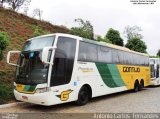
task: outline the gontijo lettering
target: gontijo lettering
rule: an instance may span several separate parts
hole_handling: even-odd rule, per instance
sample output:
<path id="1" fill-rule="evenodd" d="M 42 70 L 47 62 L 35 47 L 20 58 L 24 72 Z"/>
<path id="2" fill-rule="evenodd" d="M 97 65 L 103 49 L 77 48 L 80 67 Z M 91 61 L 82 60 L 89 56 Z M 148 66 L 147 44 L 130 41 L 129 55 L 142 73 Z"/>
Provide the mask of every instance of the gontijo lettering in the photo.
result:
<path id="1" fill-rule="evenodd" d="M 138 66 L 137 68 L 133 67 L 123 67 L 123 72 L 140 72 L 140 68 Z"/>

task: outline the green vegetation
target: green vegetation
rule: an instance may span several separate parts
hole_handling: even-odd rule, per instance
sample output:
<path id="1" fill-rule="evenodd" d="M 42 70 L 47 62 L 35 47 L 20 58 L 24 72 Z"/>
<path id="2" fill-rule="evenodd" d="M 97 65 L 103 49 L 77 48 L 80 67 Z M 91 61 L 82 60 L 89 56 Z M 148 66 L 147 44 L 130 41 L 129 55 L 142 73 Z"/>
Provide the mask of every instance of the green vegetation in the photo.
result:
<path id="1" fill-rule="evenodd" d="M 151 58 L 160 58 L 159 56 L 148 56 Z"/>
<path id="2" fill-rule="evenodd" d="M 0 60 L 4 59 L 3 58 L 3 49 L 4 51 L 9 44 L 9 37 L 6 32 L 0 32 Z"/>
<path id="3" fill-rule="evenodd" d="M 2 104 L 6 103 L 12 99 L 14 99 L 13 90 L 13 85 L 12 84 L 8 84 L 0 82 L 0 104 Z"/>
<path id="4" fill-rule="evenodd" d="M 105 37 L 103 39 L 101 36 L 97 36 L 96 39 L 96 40 L 101 42 L 112 43 L 110 40 Z"/>
<path id="5" fill-rule="evenodd" d="M 113 28 L 110 28 L 107 32 L 105 36 L 103 37 L 102 37 L 98 35 L 96 38 L 97 41 L 100 41 L 113 44 L 117 45 L 122 46 L 124 45 L 123 40 L 120 36 L 120 34 L 118 30 L 114 30 Z"/>
<path id="6" fill-rule="evenodd" d="M 34 33 L 34 37 L 36 37 L 42 35 L 48 34 L 52 32 L 46 31 L 45 31 L 39 27 L 36 27 Z"/>
<path id="7" fill-rule="evenodd" d="M 105 39 L 110 39 L 108 40 L 112 42 L 111 43 L 116 45 L 123 46 L 124 44 L 123 45 L 123 40 L 120 36 L 120 34 L 118 30 L 114 30 L 113 28 L 110 28 L 107 33 L 105 37 L 107 38 Z"/>
<path id="8" fill-rule="evenodd" d="M 128 40 L 126 45 L 124 46 L 132 50 L 143 53 L 147 53 L 147 47 L 144 41 L 140 40 L 144 37 L 138 32 L 140 32 L 143 30 L 141 28 L 137 26 L 132 26 L 134 27 L 127 26 L 125 29 L 124 33 L 126 37 Z"/>
<path id="9" fill-rule="evenodd" d="M 160 48 L 157 53 L 157 56 L 160 57 Z"/>
<path id="10" fill-rule="evenodd" d="M 125 46 L 130 49 L 135 51 L 143 53 L 148 53 L 146 51 L 147 47 L 145 43 L 145 41 L 144 43 L 141 39 L 140 41 L 140 38 L 138 38 L 134 37 L 136 38 L 129 39 L 126 45 Z"/>
<path id="11" fill-rule="evenodd" d="M 0 104 L 1 104 L 14 99 L 13 96 L 13 87 L 12 87 L 14 79 L 15 71 L 15 67 L 9 66 L 11 65 L 6 64 L 6 55 L 8 51 L 13 50 L 21 50 L 26 40 L 35 36 L 51 33 L 68 33 L 69 31 L 69 29 L 63 26 L 60 26 L 54 25 L 48 22 L 44 21 L 37 20 L 18 13 L 13 11 L 13 10 L 4 9 L 0 7 L 0 48 L 1 50 L 0 57 L 2 57 L 2 50 L 3 52 L 3 58 L 0 62 Z M 18 57 L 13 57 L 11 58 L 13 62 L 16 62 Z"/>
<path id="12" fill-rule="evenodd" d="M 69 33 L 73 35 L 75 35 L 89 39 L 93 40 L 94 38 L 93 27 L 90 22 L 91 21 L 85 21 L 81 19 L 75 19 L 75 22 L 78 22 L 80 26 L 78 27 L 72 27 Z"/>

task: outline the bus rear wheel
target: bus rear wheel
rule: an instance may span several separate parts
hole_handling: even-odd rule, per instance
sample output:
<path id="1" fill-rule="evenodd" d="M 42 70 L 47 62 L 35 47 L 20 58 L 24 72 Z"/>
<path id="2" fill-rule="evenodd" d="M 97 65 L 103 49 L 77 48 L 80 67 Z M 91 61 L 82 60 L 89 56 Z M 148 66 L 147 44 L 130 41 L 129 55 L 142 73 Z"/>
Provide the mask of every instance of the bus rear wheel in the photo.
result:
<path id="1" fill-rule="evenodd" d="M 136 79 L 134 86 L 134 92 L 138 92 L 139 91 L 139 87 L 140 87 L 139 83 Z"/>
<path id="2" fill-rule="evenodd" d="M 87 103 L 89 100 L 89 91 L 87 87 L 85 86 L 83 86 L 80 90 L 78 96 L 78 100 L 76 101 L 77 105 L 81 106 L 87 104 Z"/>
<path id="3" fill-rule="evenodd" d="M 143 78 L 140 82 L 139 90 L 142 90 L 144 87 L 144 83 Z"/>

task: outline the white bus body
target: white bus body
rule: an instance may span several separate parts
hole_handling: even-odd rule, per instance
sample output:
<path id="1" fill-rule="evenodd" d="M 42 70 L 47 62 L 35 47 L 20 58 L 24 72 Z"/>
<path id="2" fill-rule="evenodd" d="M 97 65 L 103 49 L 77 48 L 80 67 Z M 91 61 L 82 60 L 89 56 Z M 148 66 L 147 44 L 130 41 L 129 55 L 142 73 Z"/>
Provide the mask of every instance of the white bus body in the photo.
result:
<path id="1" fill-rule="evenodd" d="M 160 58 L 150 58 L 150 62 L 151 72 L 151 85 L 160 85 Z"/>
<path id="2" fill-rule="evenodd" d="M 14 51 L 8 53 L 7 62 L 12 65 L 17 65 L 16 77 L 16 81 L 14 83 L 15 88 L 14 90 L 14 94 L 17 100 L 42 105 L 52 105 L 75 101 L 80 105 L 86 104 L 89 99 L 95 97 L 122 91 L 133 89 L 136 91 L 140 90 L 143 87 L 149 85 L 150 79 L 149 57 L 148 55 L 132 51 L 126 48 L 121 47 L 105 43 L 98 42 L 84 39 L 80 37 L 75 36 L 66 34 L 57 33 L 33 38 L 27 41 L 21 53 L 17 64 L 10 63 L 10 54 L 14 52 Z"/>

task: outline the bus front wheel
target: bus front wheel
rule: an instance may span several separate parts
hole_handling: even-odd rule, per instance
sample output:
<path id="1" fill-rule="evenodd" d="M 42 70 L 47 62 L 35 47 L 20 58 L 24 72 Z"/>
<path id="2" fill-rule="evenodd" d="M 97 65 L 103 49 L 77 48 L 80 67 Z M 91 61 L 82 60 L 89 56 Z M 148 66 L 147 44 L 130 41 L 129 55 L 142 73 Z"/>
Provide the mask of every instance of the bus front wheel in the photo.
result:
<path id="1" fill-rule="evenodd" d="M 78 96 L 78 100 L 76 101 L 77 105 L 81 106 L 87 104 L 87 103 L 89 100 L 89 91 L 87 87 L 85 86 L 83 86 L 80 90 Z"/>

